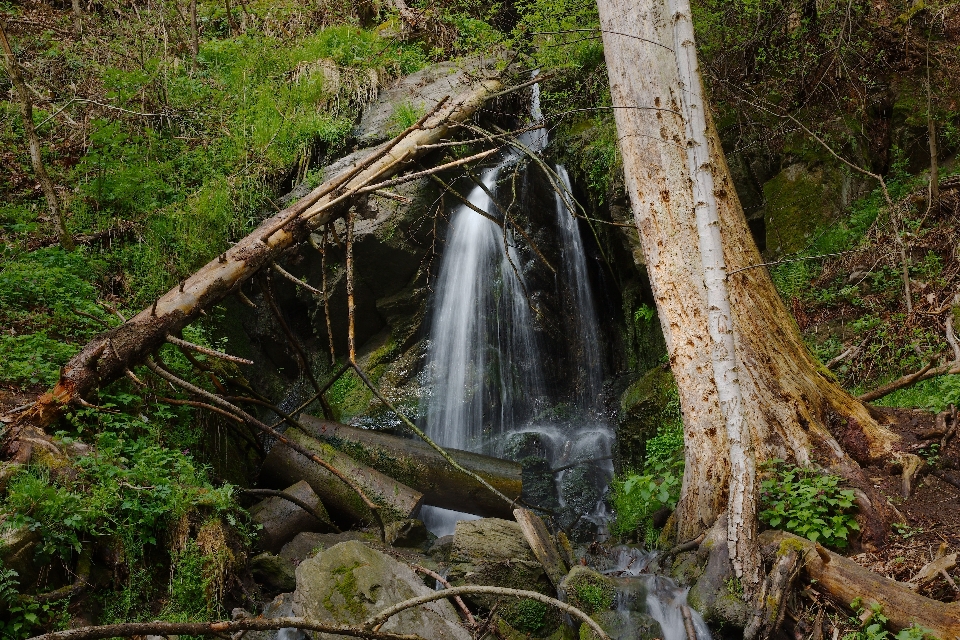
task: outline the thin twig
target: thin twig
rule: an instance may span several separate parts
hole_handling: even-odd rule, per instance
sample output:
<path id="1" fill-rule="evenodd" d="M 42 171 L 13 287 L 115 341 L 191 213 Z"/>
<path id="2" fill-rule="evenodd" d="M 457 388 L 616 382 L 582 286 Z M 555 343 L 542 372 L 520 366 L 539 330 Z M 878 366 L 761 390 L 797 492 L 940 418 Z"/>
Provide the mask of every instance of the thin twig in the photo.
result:
<path id="1" fill-rule="evenodd" d="M 239 364 L 250 365 L 255 365 L 254 361 L 231 355 L 206 347 L 194 344 L 171 335 L 167 333 L 166 340 L 172 344 L 213 357 Z"/>
<path id="2" fill-rule="evenodd" d="M 306 289 L 315 295 L 322 295 L 322 292 L 302 280 L 299 279 L 295 276 L 284 269 L 278 264 L 275 261 L 271 266 L 274 270 L 286 279 L 293 283 Z"/>

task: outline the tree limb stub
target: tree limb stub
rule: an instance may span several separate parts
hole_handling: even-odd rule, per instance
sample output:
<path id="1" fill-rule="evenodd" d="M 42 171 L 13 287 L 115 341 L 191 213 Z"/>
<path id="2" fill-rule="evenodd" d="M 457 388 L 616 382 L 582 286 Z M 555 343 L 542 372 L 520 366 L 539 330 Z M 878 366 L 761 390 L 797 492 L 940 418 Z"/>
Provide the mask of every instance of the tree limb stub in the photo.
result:
<path id="1" fill-rule="evenodd" d="M 347 171 L 348 179 L 342 173 L 327 181 L 305 197 L 268 219 L 225 253 L 211 261 L 157 301 L 154 315 L 149 307 L 118 327 L 97 336 L 66 364 L 55 387 L 40 397 L 32 408 L 23 414 L 9 433 L 5 455 L 13 454 L 10 444 L 25 427 L 43 428 L 57 420 L 71 402 L 124 375 L 127 368 L 145 359 L 165 342 L 168 334 L 176 335 L 199 316 L 204 309 L 237 292 L 243 283 L 262 268 L 270 266 L 283 252 L 304 240 L 311 232 L 342 213 L 351 202 L 347 198 L 305 222 L 302 214 L 312 207 L 323 206 L 333 200 L 336 189 L 352 190 L 397 173 L 405 161 L 420 153 L 418 146 L 438 142 L 447 134 L 453 123 L 462 122 L 472 116 L 489 95 L 501 87 L 500 79 L 489 79 L 478 83 L 453 100 L 446 102 L 416 129 L 412 127 L 390 142 L 373 150 L 359 165 Z"/>

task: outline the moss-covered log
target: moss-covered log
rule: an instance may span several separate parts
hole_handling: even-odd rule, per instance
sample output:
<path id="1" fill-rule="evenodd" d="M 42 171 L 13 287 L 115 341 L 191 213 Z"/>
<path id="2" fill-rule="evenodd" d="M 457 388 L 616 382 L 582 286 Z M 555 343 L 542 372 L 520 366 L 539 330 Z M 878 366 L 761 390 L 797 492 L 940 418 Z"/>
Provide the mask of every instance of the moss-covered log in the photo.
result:
<path id="1" fill-rule="evenodd" d="M 894 631 L 907 628 L 915 624 L 928 630 L 930 635 L 946 640 L 960 638 L 960 603 L 944 603 L 917 594 L 907 585 L 882 576 L 863 567 L 850 559 L 827 550 L 818 544 L 782 531 L 766 531 L 759 536 L 764 558 L 771 562 L 792 551 L 799 551 L 803 558 L 802 565 L 812 587 L 843 607 L 849 608 L 854 601 L 858 601 L 867 609 L 878 605 Z"/>
<path id="2" fill-rule="evenodd" d="M 417 517 L 423 500 L 423 494 L 396 480 L 351 458 L 333 447 L 295 429 L 289 429 L 283 434 L 290 440 L 318 456 L 356 483 L 371 500 L 378 505 L 383 523 Z M 274 446 L 264 461 L 263 470 L 263 480 L 278 487 L 284 487 L 301 480 L 306 481 L 333 515 L 354 522 L 373 522 L 373 515 L 358 494 L 328 471 L 291 448 L 284 446 Z"/>
<path id="3" fill-rule="evenodd" d="M 357 460 L 423 493 L 426 504 L 488 517 L 513 518 L 512 507 L 476 481 L 454 468 L 426 443 L 371 430 L 357 428 L 304 415 L 298 420 L 311 435 L 328 443 Z M 521 465 L 510 461 L 458 450 L 447 451 L 463 467 L 477 474 L 506 496 L 519 497 L 522 489 Z"/>

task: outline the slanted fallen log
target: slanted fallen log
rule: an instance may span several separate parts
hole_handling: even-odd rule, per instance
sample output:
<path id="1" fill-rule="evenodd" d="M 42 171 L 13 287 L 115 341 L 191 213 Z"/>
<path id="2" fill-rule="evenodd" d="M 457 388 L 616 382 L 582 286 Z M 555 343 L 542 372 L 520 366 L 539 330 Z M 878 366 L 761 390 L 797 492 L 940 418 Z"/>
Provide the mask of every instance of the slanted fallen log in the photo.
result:
<path id="1" fill-rule="evenodd" d="M 167 335 L 177 335 L 207 309 L 233 293 L 241 293 L 242 284 L 261 269 L 270 265 L 286 251 L 307 239 L 310 232 L 343 214 L 363 188 L 397 173 L 449 133 L 451 125 L 468 119 L 487 98 L 502 87 L 498 79 L 480 80 L 464 93 L 441 103 L 436 110 L 391 141 L 371 150 L 369 154 L 316 188 L 309 194 L 265 221 L 254 231 L 165 294 L 152 305 L 121 325 L 96 336 L 64 366 L 59 380 L 53 389 L 39 397 L 34 406 L 21 414 L 8 433 L 3 457 L 25 462 L 33 445 L 21 443 L 20 434 L 42 439 L 43 429 L 59 418 L 68 407 L 99 387 L 119 378 L 165 343 Z"/>
<path id="2" fill-rule="evenodd" d="M 417 517 L 423 500 L 423 494 L 392 478 L 351 458 L 333 447 L 292 428 L 283 433 L 286 438 L 315 454 L 354 482 L 372 502 L 379 507 L 380 515 L 384 523 Z M 273 447 L 265 459 L 262 470 L 262 478 L 266 482 L 282 488 L 304 479 L 333 515 L 354 522 L 374 523 L 373 515 L 358 494 L 328 471 L 291 448 L 277 445 Z"/>
<path id="3" fill-rule="evenodd" d="M 558 589 L 569 570 L 561 555 L 559 548 L 549 532 L 543 520 L 536 514 L 528 509 L 519 508 L 514 510 L 514 516 L 521 529 L 528 544 L 553 585 Z"/>
<path id="4" fill-rule="evenodd" d="M 907 585 L 882 576 L 859 565 L 852 560 L 829 551 L 818 544 L 782 531 L 765 531 L 759 537 L 764 557 L 771 562 L 792 550 L 801 552 L 803 567 L 813 589 L 824 594 L 837 604 L 849 609 L 853 601 L 858 600 L 867 610 L 877 604 L 895 631 L 917 624 L 942 640 L 957 640 L 960 636 L 960 603 L 943 603 L 917 594 Z"/>
<path id="5" fill-rule="evenodd" d="M 330 444 L 357 460 L 423 493 L 425 504 L 489 517 L 512 518 L 512 507 L 473 479 L 456 470 L 426 443 L 365 429 L 361 429 L 301 414 L 299 422 L 309 434 Z M 506 496 L 519 497 L 522 489 L 521 466 L 514 462 L 459 450 L 446 450 L 463 467 L 477 474 Z"/>

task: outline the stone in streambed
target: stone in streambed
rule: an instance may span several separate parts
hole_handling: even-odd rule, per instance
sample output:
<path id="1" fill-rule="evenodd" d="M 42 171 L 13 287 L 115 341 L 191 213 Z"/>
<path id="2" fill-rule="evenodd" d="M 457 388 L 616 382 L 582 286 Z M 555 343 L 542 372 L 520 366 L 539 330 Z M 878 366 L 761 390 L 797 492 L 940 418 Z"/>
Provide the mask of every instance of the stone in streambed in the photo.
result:
<path id="1" fill-rule="evenodd" d="M 407 519 L 388 523 L 385 527 L 385 542 L 394 547 L 423 547 L 427 542 L 429 537 L 427 529 L 422 521 L 415 519 Z"/>
<path id="2" fill-rule="evenodd" d="M 536 591 L 553 596 L 554 591 L 543 569 L 527 543 L 518 523 L 495 518 L 485 518 L 477 520 L 457 522 L 450 554 L 450 565 L 447 578 L 451 585 L 484 585 Z M 474 603 L 489 608 L 497 598 L 490 596 L 467 596 Z"/>
<path id="3" fill-rule="evenodd" d="M 296 570 L 297 588 L 293 595 L 293 615 L 343 624 L 358 624 L 380 611 L 396 603 L 433 592 L 410 567 L 358 541 L 348 541 L 336 545 L 300 563 Z M 382 631 L 403 634 L 414 634 L 433 640 L 470 640 L 472 635 L 460 624 L 456 611 L 449 602 L 441 600 L 406 610 L 393 617 L 383 625 Z"/>
<path id="4" fill-rule="evenodd" d="M 252 575 L 259 583 L 264 584 L 276 591 L 290 591 L 296 588 L 296 579 L 293 566 L 284 559 L 279 556 L 266 552 L 256 556 L 250 560 L 248 567 Z"/>
<path id="5" fill-rule="evenodd" d="M 282 491 L 300 500 L 312 508 L 321 516 L 326 518 L 328 522 L 322 522 L 293 502 L 277 496 L 272 496 L 252 506 L 249 510 L 252 520 L 262 526 L 259 538 L 262 548 L 275 553 L 299 533 L 305 531 L 327 532 L 332 530 L 327 513 L 318 496 L 306 481 L 302 480 Z"/>

